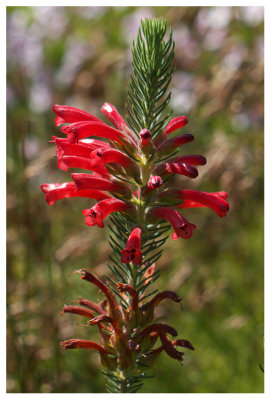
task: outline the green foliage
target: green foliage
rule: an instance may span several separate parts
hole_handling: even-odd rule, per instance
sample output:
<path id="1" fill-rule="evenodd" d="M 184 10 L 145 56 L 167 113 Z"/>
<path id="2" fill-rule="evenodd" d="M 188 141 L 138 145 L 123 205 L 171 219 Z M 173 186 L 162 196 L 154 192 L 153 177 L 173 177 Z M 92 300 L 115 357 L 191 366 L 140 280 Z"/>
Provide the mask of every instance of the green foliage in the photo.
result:
<path id="1" fill-rule="evenodd" d="M 147 19 L 141 22 L 136 42 L 133 42 L 133 47 L 132 54 L 133 58 L 132 62 L 133 70 L 129 87 L 127 108 L 128 114 L 128 124 L 138 135 L 141 129 L 146 128 L 150 130 L 153 138 L 168 124 L 171 113 L 165 114 L 166 107 L 169 103 L 171 97 L 170 93 L 165 97 L 166 92 L 170 83 L 172 74 L 174 70 L 172 64 L 174 56 L 174 43 L 172 39 L 172 31 L 170 31 L 170 37 L 166 43 L 164 39 L 167 27 L 167 22 L 161 18 L 156 19 Z"/>

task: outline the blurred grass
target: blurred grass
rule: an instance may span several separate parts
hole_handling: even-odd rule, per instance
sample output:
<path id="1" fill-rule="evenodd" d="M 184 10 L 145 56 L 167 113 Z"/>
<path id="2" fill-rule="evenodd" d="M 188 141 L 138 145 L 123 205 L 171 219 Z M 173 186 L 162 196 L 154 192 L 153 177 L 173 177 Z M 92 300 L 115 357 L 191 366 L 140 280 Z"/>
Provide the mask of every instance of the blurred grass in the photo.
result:
<path id="1" fill-rule="evenodd" d="M 184 178 L 177 180 L 181 186 L 211 191 L 225 190 L 229 192 L 231 211 L 226 218 L 220 219 L 208 209 L 187 210 L 186 216 L 199 227 L 191 240 L 168 241 L 163 256 L 158 265 L 162 270 L 162 277 L 155 285 L 161 289 L 169 288 L 177 291 L 184 300 L 184 311 L 165 303 L 159 308 L 158 315 L 176 327 L 180 337 L 189 339 L 196 348 L 195 352 L 186 352 L 183 367 L 163 354 L 154 369 L 155 378 L 146 382 L 143 391 L 148 392 L 228 393 L 237 392 L 263 392 L 263 374 L 258 366 L 264 364 L 263 347 L 263 52 L 263 15 L 260 7 L 7 7 L 7 179 L 7 205 L 8 209 L 7 252 L 8 256 L 7 285 L 8 306 L 7 392 L 104 392 L 104 384 L 96 354 L 77 351 L 65 353 L 58 344 L 61 340 L 72 337 L 95 338 L 96 332 L 91 328 L 82 327 L 80 318 L 59 315 L 64 304 L 70 304 L 79 295 L 95 299 L 99 294 L 71 272 L 80 266 L 90 267 L 101 276 L 107 273 L 105 262 L 110 251 L 106 239 L 107 231 L 84 226 L 81 210 L 90 204 L 86 199 L 69 199 L 49 208 L 39 188 L 41 183 L 69 180 L 69 174 L 57 170 L 53 149 L 47 142 L 56 132 L 51 105 L 55 103 L 77 106 L 101 117 L 99 109 L 105 100 L 114 103 L 123 114 L 131 61 L 130 49 L 142 17 L 164 16 L 173 30 L 176 45 L 175 58 L 176 71 L 172 83 L 172 107 L 175 115 L 186 114 L 190 120 L 185 132 L 195 134 L 195 142 L 184 151 L 207 155 L 208 164 L 200 169 L 200 176 L 192 183 Z"/>

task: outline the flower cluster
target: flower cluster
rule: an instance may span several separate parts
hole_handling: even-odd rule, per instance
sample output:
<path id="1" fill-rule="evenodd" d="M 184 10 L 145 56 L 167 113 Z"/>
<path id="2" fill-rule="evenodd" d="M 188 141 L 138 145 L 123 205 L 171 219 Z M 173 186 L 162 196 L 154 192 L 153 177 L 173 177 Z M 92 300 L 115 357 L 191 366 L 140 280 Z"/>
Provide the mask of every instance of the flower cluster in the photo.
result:
<path id="1" fill-rule="evenodd" d="M 81 274 L 81 279 L 85 280 L 97 286 L 105 296 L 104 300 L 98 304 L 86 299 L 79 297 L 78 301 L 79 305 L 64 306 L 62 313 L 71 313 L 80 315 L 87 319 L 86 325 L 97 325 L 101 344 L 89 340 L 75 339 L 66 340 L 60 344 L 67 350 L 81 348 L 95 350 L 99 352 L 103 366 L 113 372 L 120 368 L 126 370 L 133 367 L 135 358 L 138 364 L 143 364 L 150 367 L 159 354 L 164 351 L 172 358 L 182 361 L 184 353 L 177 350 L 178 346 L 185 347 L 194 351 L 193 345 L 187 340 L 183 339 L 172 339 L 169 337 L 177 337 L 177 331 L 173 327 L 163 323 L 152 323 L 154 316 L 154 309 L 163 299 L 169 299 L 177 303 L 181 303 L 181 299 L 174 291 L 166 291 L 156 294 L 151 301 L 140 307 L 139 302 L 138 293 L 131 285 L 127 284 L 119 283 L 118 286 L 119 293 L 130 303 L 129 307 L 125 309 L 118 303 L 112 291 L 99 279 L 85 269 L 82 269 L 76 272 Z M 158 339 L 160 339 L 160 346 L 153 349 Z M 150 275 L 154 271 L 146 270 L 146 276 Z"/>
<path id="2" fill-rule="evenodd" d="M 66 171 L 70 168 L 78 168 L 90 171 L 92 173 L 71 173 L 72 182 L 40 185 L 46 196 L 47 203 L 51 205 L 58 200 L 69 197 L 85 197 L 97 200 L 97 204 L 84 210 L 85 222 L 88 226 L 95 226 L 104 227 L 104 218 L 114 212 L 124 213 L 131 222 L 132 229 L 139 228 L 131 233 L 130 244 L 122 253 L 121 262 L 128 263 L 134 260 L 139 266 L 142 262 L 142 256 L 139 250 L 134 251 L 133 238 L 149 223 L 156 224 L 163 220 L 167 220 L 174 228 L 173 239 L 181 238 L 188 239 L 192 236 L 196 226 L 188 221 L 179 210 L 194 207 L 209 207 L 221 217 L 225 216 L 229 209 L 226 192 L 208 193 L 200 191 L 172 188 L 169 183 L 171 177 L 177 174 L 194 179 L 199 175 L 196 166 L 203 166 L 207 160 L 201 155 L 189 155 L 175 156 L 184 144 L 191 142 L 195 138 L 190 134 L 183 134 L 170 138 L 171 133 L 185 126 L 188 122 L 187 118 L 183 116 L 173 118 L 162 132 L 153 139 L 150 131 L 146 128 L 137 133 L 133 132 L 128 126 L 112 104 L 105 103 L 101 110 L 112 123 L 114 128 L 87 112 L 68 106 L 54 105 L 52 110 L 56 113 L 55 126 L 62 125 L 61 130 L 66 136 L 65 138 L 53 137 L 53 141 L 56 146 L 56 154 L 58 161 L 58 167 Z"/>

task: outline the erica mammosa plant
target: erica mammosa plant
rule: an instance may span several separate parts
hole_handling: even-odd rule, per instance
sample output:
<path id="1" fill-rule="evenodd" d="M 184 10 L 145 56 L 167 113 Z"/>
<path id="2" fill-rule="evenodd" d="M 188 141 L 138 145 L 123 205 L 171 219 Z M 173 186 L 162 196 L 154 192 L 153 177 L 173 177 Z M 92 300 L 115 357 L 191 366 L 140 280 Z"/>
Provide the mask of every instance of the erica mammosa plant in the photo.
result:
<path id="1" fill-rule="evenodd" d="M 82 211 L 87 226 L 103 228 L 105 218 L 109 216 L 110 244 L 113 252 L 108 263 L 111 274 L 106 283 L 93 274 L 90 269 L 83 268 L 76 271 L 81 279 L 97 287 L 104 294 L 104 299 L 98 304 L 89 299 L 79 297 L 77 305 L 64 306 L 63 313 L 79 314 L 85 321 L 85 326 L 96 326 L 99 332 L 100 344 L 91 340 L 69 339 L 60 344 L 66 349 L 96 350 L 100 355 L 103 371 L 107 379 L 107 390 L 111 392 L 137 392 L 142 385 L 143 378 L 148 377 L 149 369 L 163 350 L 174 360 L 183 361 L 184 348 L 194 350 L 193 346 L 187 339 L 179 338 L 176 329 L 163 322 L 155 322 L 155 309 L 161 301 L 181 302 L 179 295 L 170 290 L 159 292 L 150 288 L 159 275 L 156 265 L 167 237 L 166 233 L 173 227 L 172 239 L 190 239 L 197 227 L 182 214 L 186 208 L 209 207 L 221 217 L 225 216 L 229 209 L 226 192 L 209 193 L 182 188 L 182 177 L 196 178 L 198 174 L 197 166 L 203 166 L 207 160 L 201 155 L 178 154 L 185 144 L 194 140 L 193 135 L 184 133 L 173 135 L 189 122 L 184 115 L 171 119 L 171 114 L 166 111 L 171 97 L 167 92 L 173 71 L 174 44 L 171 32 L 166 42 L 166 21 L 162 19 L 147 19 L 141 23 L 136 41 L 133 45 L 132 72 L 128 91 L 127 120 L 123 119 L 114 106 L 106 102 L 100 109 L 114 127 L 110 126 L 89 113 L 70 106 L 54 105 L 53 110 L 56 115 L 55 126 L 60 126 L 64 137 L 53 137 L 59 168 L 66 171 L 70 168 L 79 168 L 89 172 L 71 173 L 72 181 L 64 183 L 42 184 L 41 187 L 50 206 L 59 200 L 70 197 L 83 197 L 96 200 L 97 204 Z M 180 180 L 177 187 L 172 187 L 171 178 L 180 174 Z"/>

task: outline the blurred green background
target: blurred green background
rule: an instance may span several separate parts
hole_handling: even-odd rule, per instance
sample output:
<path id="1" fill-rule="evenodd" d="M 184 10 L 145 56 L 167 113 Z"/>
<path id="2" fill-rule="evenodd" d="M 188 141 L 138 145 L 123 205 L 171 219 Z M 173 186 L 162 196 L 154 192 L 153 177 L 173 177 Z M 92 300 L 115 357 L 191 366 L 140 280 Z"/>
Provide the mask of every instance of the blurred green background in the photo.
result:
<path id="1" fill-rule="evenodd" d="M 47 143 L 53 135 L 58 135 L 51 106 L 56 103 L 79 107 L 103 119 L 99 109 L 105 101 L 112 102 L 123 114 L 131 64 L 131 45 L 143 17 L 164 16 L 173 30 L 176 44 L 175 59 L 176 70 L 171 85 L 173 115 L 188 115 L 189 124 L 182 132 L 195 134 L 195 141 L 185 148 L 185 152 L 204 154 L 209 162 L 201 168 L 199 177 L 193 183 L 184 177 L 180 181 L 180 187 L 214 191 L 224 190 L 229 192 L 231 210 L 226 218 L 221 219 L 209 209 L 187 210 L 184 214 L 199 227 L 191 240 L 168 240 L 163 256 L 159 263 L 163 276 L 154 284 L 156 288 L 176 290 L 183 299 L 184 311 L 167 302 L 161 304 L 157 315 L 176 327 L 180 337 L 191 340 L 197 351 L 186 351 L 183 367 L 163 353 L 153 372 L 156 377 L 145 382 L 142 392 L 177 392 L 200 393 L 263 392 L 263 376 L 258 364 L 264 364 L 263 345 L 263 52 L 263 7 L 7 7 L 7 198 L 8 218 L 7 241 L 7 293 L 8 299 L 7 392 L 105 392 L 97 354 L 78 350 L 66 352 L 58 345 L 61 340 L 76 337 L 95 339 L 97 334 L 95 328 L 82 326 L 80 317 L 60 314 L 63 305 L 72 303 L 79 295 L 94 299 L 101 298 L 96 290 L 71 273 L 75 269 L 86 265 L 102 277 L 108 272 L 105 263 L 110 251 L 107 241 L 107 230 L 85 226 L 81 210 L 90 206 L 88 199 L 70 199 L 48 206 L 39 187 L 41 183 L 70 180 L 69 174 L 58 170 L 53 146 Z"/>

